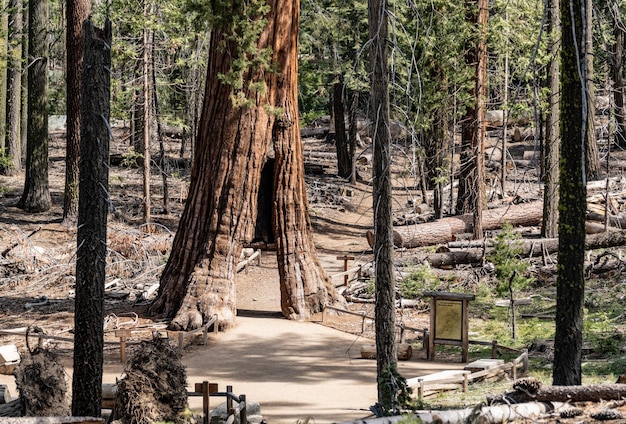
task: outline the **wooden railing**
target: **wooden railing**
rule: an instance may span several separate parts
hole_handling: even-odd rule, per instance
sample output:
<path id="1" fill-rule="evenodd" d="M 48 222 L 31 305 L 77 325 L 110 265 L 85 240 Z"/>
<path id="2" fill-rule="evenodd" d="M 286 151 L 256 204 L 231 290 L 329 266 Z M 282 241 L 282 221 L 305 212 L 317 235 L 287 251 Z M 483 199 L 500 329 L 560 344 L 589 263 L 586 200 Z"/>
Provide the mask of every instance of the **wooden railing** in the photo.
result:
<path id="1" fill-rule="evenodd" d="M 170 331 L 166 330 L 160 331 L 158 330 L 152 331 L 153 336 L 160 334 L 165 335 L 170 338 L 176 338 L 179 351 L 182 354 L 184 346 L 185 338 L 202 332 L 202 344 L 207 345 L 209 327 L 213 326 L 213 333 L 218 333 L 218 327 L 217 322 L 218 316 L 214 315 L 211 319 L 200 328 L 190 331 Z M 104 341 L 105 345 L 120 345 L 120 360 L 122 363 L 126 362 L 126 347 L 130 345 L 136 345 L 142 342 L 139 340 L 128 341 L 132 334 L 136 332 L 146 332 L 147 329 L 135 328 L 123 329 L 114 330 L 115 335 L 120 341 Z M 10 330 L 0 330 L 0 334 L 11 335 L 19 335 L 30 338 L 36 338 L 40 347 L 43 340 L 52 340 L 70 343 L 74 343 L 73 337 L 66 337 L 29 332 L 27 328 L 21 328 Z"/>

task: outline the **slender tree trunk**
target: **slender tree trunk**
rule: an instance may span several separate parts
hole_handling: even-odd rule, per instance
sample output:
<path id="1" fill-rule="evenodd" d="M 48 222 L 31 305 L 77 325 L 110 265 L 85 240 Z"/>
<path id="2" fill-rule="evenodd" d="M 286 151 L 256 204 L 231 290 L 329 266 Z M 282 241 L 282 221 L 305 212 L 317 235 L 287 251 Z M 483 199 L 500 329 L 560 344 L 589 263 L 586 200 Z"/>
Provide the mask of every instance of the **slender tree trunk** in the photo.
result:
<path id="1" fill-rule="evenodd" d="M 79 166 L 81 119 L 81 97 L 83 54 L 83 24 L 90 14 L 90 0 L 68 0 L 67 5 L 66 58 L 67 56 L 66 87 L 67 92 L 66 99 L 66 134 L 65 183 L 63 213 L 64 222 L 74 222 L 77 218 L 78 210 Z"/>
<path id="2" fill-rule="evenodd" d="M 349 152 L 351 175 L 350 180 L 351 184 L 356 184 L 357 180 L 356 159 L 357 131 L 357 117 L 359 98 L 359 92 L 355 89 L 352 93 L 352 98 L 350 108 L 349 128 L 348 137 Z"/>
<path id="3" fill-rule="evenodd" d="M 586 187 L 584 181 L 584 151 L 586 143 L 585 123 L 588 118 L 583 106 L 586 94 L 585 74 L 580 75 L 579 69 L 584 68 L 586 57 L 581 56 L 577 47 L 582 46 L 585 41 L 583 30 L 584 17 L 581 12 L 583 0 L 561 1 L 562 40 L 561 57 L 561 101 L 560 105 L 561 129 L 560 193 L 559 200 L 559 243 L 557 275 L 557 300 L 555 346 L 553 381 L 553 385 L 581 385 L 582 332 L 583 327 L 584 278 L 585 215 L 586 211 Z"/>
<path id="4" fill-rule="evenodd" d="M 111 36 L 111 22 L 107 20 L 104 30 L 96 29 L 88 19 L 83 25 L 84 41 L 84 68 L 82 94 L 81 144 L 79 202 L 76 265 L 75 328 L 72 389 L 72 415 L 100 417 L 102 398 L 102 378 L 104 354 L 104 289 L 106 258 L 107 219 L 109 199 L 108 188 L 109 129 L 110 103 Z"/>
<path id="5" fill-rule="evenodd" d="M 369 37 L 370 49 L 372 120 L 374 124 L 373 147 L 373 193 L 374 227 L 375 292 L 376 296 L 375 311 L 378 402 L 385 411 L 395 412 L 397 405 L 393 378 L 397 363 L 397 351 L 395 337 L 395 282 L 392 255 L 393 245 L 392 238 L 391 195 L 389 105 L 388 54 L 388 21 L 386 0 L 370 0 L 368 4 Z"/>
<path id="6" fill-rule="evenodd" d="M 468 0 L 465 5 L 468 12 L 478 6 L 476 15 L 468 14 L 468 18 L 475 22 L 477 36 L 474 46 L 469 48 L 466 57 L 466 64 L 475 66 L 475 85 L 473 91 L 474 105 L 467 108 L 465 120 L 462 125 L 462 148 L 456 214 L 470 213 L 474 214 L 474 239 L 482 238 L 482 211 L 485 205 L 484 141 L 486 130 L 485 114 L 486 76 L 486 28 L 488 12 L 486 0 Z"/>
<path id="7" fill-rule="evenodd" d="M 595 100 L 594 65 L 593 61 L 594 57 L 593 50 L 593 0 L 585 0 L 585 18 L 586 22 L 584 27 L 585 35 L 586 69 L 587 120 L 587 134 L 585 158 L 586 160 L 586 175 L 588 180 L 597 180 L 601 178 L 601 167 L 599 157 L 599 152 L 596 138 L 595 123 Z"/>
<path id="8" fill-rule="evenodd" d="M 550 0 L 550 46 L 551 60 L 549 66 L 548 76 L 550 88 L 549 100 L 550 104 L 547 126 L 547 138 L 544 157 L 545 162 L 543 215 L 542 232 L 543 237 L 552 238 L 558 236 L 558 217 L 559 187 L 558 182 L 559 176 L 560 120 L 559 108 L 560 92 L 559 54 L 560 50 L 560 0 Z"/>
<path id="9" fill-rule="evenodd" d="M 23 29 L 23 5 L 22 0 L 10 0 L 9 5 L 9 20 L 13 23 L 9 36 L 10 50 L 8 60 L 9 74 L 8 78 L 7 121 L 7 152 L 10 156 L 12 161 L 12 166 L 8 173 L 14 174 L 20 171 L 22 166 L 21 158 L 22 154 L 20 145 L 21 113 L 22 99 L 21 95 L 22 87 L 22 53 L 23 37 L 22 33 Z"/>
<path id="10" fill-rule="evenodd" d="M 616 1 L 613 12 L 615 21 L 613 23 L 615 41 L 613 53 L 612 80 L 613 78 L 613 92 L 615 108 L 616 126 L 615 134 L 616 144 L 622 148 L 626 148 L 626 109 L 624 106 L 624 98 L 626 94 L 624 80 L 624 58 L 625 54 L 624 49 L 626 45 L 625 29 L 618 23 L 617 18 L 619 14 Z"/>
<path id="11" fill-rule="evenodd" d="M 343 93 L 345 86 L 343 82 L 343 76 L 340 74 L 338 82 L 335 83 L 333 87 L 333 109 L 335 133 L 335 143 L 337 155 L 338 169 L 338 176 L 345 178 L 350 177 L 351 169 L 350 157 L 348 147 L 348 141 L 346 137 L 344 104 L 343 99 Z"/>
<path id="12" fill-rule="evenodd" d="M 28 60 L 30 47 L 29 44 L 29 29 L 28 28 L 22 31 L 22 59 L 23 69 L 21 81 L 22 85 L 21 90 L 20 142 L 20 153 L 22 165 L 25 162 L 28 138 L 28 114 L 29 106 L 28 101 L 29 71 L 27 66 L 29 62 Z M 29 23 L 30 8 L 27 2 L 23 2 L 23 22 L 27 24 Z"/>
<path id="13" fill-rule="evenodd" d="M 7 97 L 7 91 L 8 83 L 7 79 L 8 75 L 8 56 L 9 48 L 8 44 L 9 40 L 9 13 L 7 13 L 8 0 L 0 0 L 0 9 L 2 13 L 0 16 L 0 156 L 5 156 L 6 141 Z"/>
<path id="14" fill-rule="evenodd" d="M 486 111 L 486 88 L 487 80 L 486 76 L 487 68 L 487 32 L 488 4 L 487 0 L 478 0 L 478 10 L 477 25 L 479 33 L 479 38 L 477 51 L 476 88 L 476 128 L 475 143 L 472 149 L 475 151 L 476 171 L 476 192 L 475 203 L 473 208 L 474 218 L 474 230 L 473 235 L 474 239 L 479 239 L 483 238 L 482 218 L 482 211 L 486 205 L 485 184 L 484 143 L 485 145 L 486 129 L 485 113 Z"/>
<path id="15" fill-rule="evenodd" d="M 47 27 L 49 23 L 48 16 L 48 5 L 47 0 L 30 0 L 29 5 L 29 55 L 33 58 L 28 68 L 28 135 L 25 184 L 23 194 L 17 206 L 28 212 L 40 212 L 47 211 L 51 206 L 51 200 L 48 181 L 48 129 L 47 94 L 48 34 Z"/>
<path id="16" fill-rule="evenodd" d="M 151 158 L 150 154 L 151 128 L 151 115 L 150 76 L 149 63 L 152 47 L 150 43 L 150 29 L 144 27 L 143 32 L 143 56 L 142 60 L 143 100 L 143 138 L 142 142 L 143 152 L 143 220 L 146 224 L 150 222 L 151 218 L 151 188 L 150 184 L 151 178 Z M 149 12 L 149 7 L 148 0 L 144 0 L 144 19 L 147 23 Z"/>

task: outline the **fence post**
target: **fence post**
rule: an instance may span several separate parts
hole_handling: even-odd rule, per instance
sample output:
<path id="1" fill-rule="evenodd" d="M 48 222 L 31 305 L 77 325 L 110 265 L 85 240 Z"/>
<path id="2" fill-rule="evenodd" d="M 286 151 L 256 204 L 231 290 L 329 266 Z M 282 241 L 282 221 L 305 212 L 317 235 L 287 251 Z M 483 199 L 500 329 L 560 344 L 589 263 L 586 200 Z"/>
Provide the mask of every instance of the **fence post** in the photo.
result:
<path id="1" fill-rule="evenodd" d="M 227 394 L 226 399 L 227 408 L 226 408 L 229 415 L 233 413 L 232 408 L 233 410 L 233 401 L 232 397 L 233 393 L 233 387 L 229 385 L 228 385 L 226 390 Z"/>
<path id="2" fill-rule="evenodd" d="M 209 391 L 209 382 L 207 381 L 203 381 L 202 384 L 203 409 L 203 416 L 204 414 L 203 423 L 205 424 L 209 424 L 209 404 L 210 400 Z"/>
<path id="3" fill-rule="evenodd" d="M 246 396 L 247 395 L 243 394 L 239 396 L 240 400 L 239 404 L 240 416 L 240 424 L 247 424 L 248 420 L 247 419 L 247 409 Z"/>

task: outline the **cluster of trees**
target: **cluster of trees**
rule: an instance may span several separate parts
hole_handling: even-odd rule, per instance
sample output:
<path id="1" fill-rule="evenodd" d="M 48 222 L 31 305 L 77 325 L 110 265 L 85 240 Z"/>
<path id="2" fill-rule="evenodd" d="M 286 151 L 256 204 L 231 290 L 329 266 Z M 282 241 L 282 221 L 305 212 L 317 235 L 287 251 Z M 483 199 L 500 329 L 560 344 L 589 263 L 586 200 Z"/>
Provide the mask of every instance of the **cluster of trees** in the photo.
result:
<path id="1" fill-rule="evenodd" d="M 151 1 L 98 4 L 93 12 L 88 0 L 68 0 L 65 10 L 65 49 L 58 49 L 59 32 L 50 27 L 49 4 L 59 6 L 58 0 L 30 0 L 27 10 L 21 0 L 3 0 L 0 57 L 0 129 L 3 172 L 19 171 L 25 158 L 25 185 L 20 207 L 33 213 L 50 208 L 47 174 L 47 113 L 59 108 L 50 104 L 47 87 L 64 50 L 67 135 L 64 219 L 75 220 L 78 213 L 83 42 L 82 24 L 91 13 L 113 19 L 111 115 L 131 123 L 130 145 L 144 158 L 144 221 L 151 221 L 150 165 L 158 165 L 166 188 L 162 123 L 178 124 L 185 134 L 180 151 L 191 150 L 193 162 L 190 192 L 156 300 L 149 311 L 172 318 L 173 329 L 196 329 L 217 312 L 221 327 L 232 325 L 235 314 L 234 280 L 236 259 L 254 227 L 262 169 L 273 153 L 272 224 L 281 279 L 281 306 L 285 317 L 303 319 L 340 299 L 318 261 L 311 238 L 299 121 L 333 110 L 340 175 L 355 181 L 356 119 L 365 115 L 373 122 L 375 252 L 377 264 L 377 344 L 379 380 L 379 401 L 386 410 L 395 410 L 395 395 L 388 380 L 396 378 L 393 330 L 393 280 L 390 199 L 391 118 L 400 121 L 409 130 L 403 140 L 410 148 L 416 180 L 434 192 L 434 207 L 440 217 L 444 211 L 443 185 L 458 177 L 456 202 L 450 201 L 448 212 L 473 213 L 475 237 L 482 237 L 481 216 L 485 203 L 484 150 L 486 109 L 503 109 L 502 149 L 506 152 L 506 123 L 510 115 L 530 116 L 543 151 L 542 174 L 546 183 L 544 232 L 561 236 L 559 278 L 554 383 L 579 385 L 582 319 L 585 180 L 600 176 L 594 116 L 596 86 L 605 87 L 614 124 L 609 142 L 626 148 L 624 113 L 624 3 L 617 1 L 548 0 L 544 3 L 521 1 L 371 1 L 306 0 L 301 9 L 298 0 Z M 460 128 L 462 159 L 458 171 L 453 167 L 454 136 Z M 507 156 L 503 154 L 501 181 L 504 193 Z M 160 140 L 158 158 L 152 158 L 152 141 Z M 79 405 L 74 412 L 94 412 Z"/>

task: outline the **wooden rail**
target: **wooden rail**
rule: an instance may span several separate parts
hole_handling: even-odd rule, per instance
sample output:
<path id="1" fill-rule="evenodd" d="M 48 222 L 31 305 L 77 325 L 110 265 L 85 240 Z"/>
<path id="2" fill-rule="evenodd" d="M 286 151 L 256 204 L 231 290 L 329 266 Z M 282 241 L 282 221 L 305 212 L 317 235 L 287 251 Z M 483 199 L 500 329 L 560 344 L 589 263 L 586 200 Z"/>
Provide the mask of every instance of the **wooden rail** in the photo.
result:
<path id="1" fill-rule="evenodd" d="M 464 393 L 467 389 L 468 383 L 483 378 L 494 376 L 502 372 L 509 372 L 514 380 L 517 378 L 517 369 L 521 363 L 524 373 L 528 368 L 528 352 L 524 349 L 519 357 L 511 361 L 495 367 L 475 372 L 471 372 L 466 370 L 460 370 L 455 376 L 445 372 L 432 374 L 425 376 L 407 379 L 407 384 L 411 387 L 417 387 L 417 392 L 418 400 L 422 400 L 425 392 L 428 388 L 428 386 L 433 387 L 441 386 L 449 384 L 460 384 Z M 506 349 L 514 350 L 511 347 Z M 441 378 L 436 376 L 441 374 Z M 476 344 L 483 344 L 484 343 L 474 343 Z"/>
<path id="2" fill-rule="evenodd" d="M 188 397 L 202 397 L 203 401 L 202 414 L 203 412 L 203 424 L 209 424 L 210 420 L 210 397 L 226 397 L 226 407 L 228 415 L 226 423 L 233 423 L 238 416 L 240 423 L 247 423 L 247 412 L 246 395 L 242 394 L 238 396 L 234 394 L 232 385 L 228 385 L 225 392 L 219 392 L 218 383 L 211 383 L 207 381 L 200 383 L 195 383 L 194 387 L 194 391 L 187 393 Z M 103 389 L 102 408 L 107 409 L 114 409 L 117 392 L 117 385 L 113 384 L 103 384 Z M 239 404 L 235 409 L 233 406 L 233 400 Z"/>
<path id="3" fill-rule="evenodd" d="M 420 329 L 412 327 L 406 326 L 402 323 L 398 324 L 395 325 L 400 331 L 400 343 L 405 343 L 405 331 L 407 330 L 422 334 L 423 343 L 423 347 L 427 353 L 428 351 L 429 329 Z M 365 332 L 365 320 L 368 319 L 374 321 L 376 317 L 369 316 L 363 311 L 356 312 L 328 305 L 327 305 L 322 313 L 322 322 L 326 321 L 325 320 L 326 314 L 326 310 L 329 309 L 334 310 L 341 313 L 358 316 L 362 318 L 361 325 L 361 333 Z"/>
<path id="4" fill-rule="evenodd" d="M 153 336 L 161 334 L 166 334 L 168 338 L 177 339 L 178 349 L 182 355 L 185 337 L 197 334 L 202 331 L 202 341 L 203 345 L 207 344 L 209 328 L 213 325 L 213 333 L 218 333 L 218 328 L 217 321 L 218 317 L 217 314 L 201 327 L 191 331 L 183 332 L 171 331 L 153 331 Z M 136 345 L 141 343 L 141 340 L 133 341 L 128 341 L 133 332 L 146 331 L 145 329 L 119 329 L 114 332 L 119 341 L 104 341 L 105 345 L 120 345 L 120 360 L 122 363 L 126 362 L 126 347 L 130 345 Z M 28 332 L 27 329 L 21 328 L 10 330 L 0 330 L 0 334 L 11 335 L 19 335 L 27 337 L 33 337 L 37 338 L 40 347 L 43 340 L 52 340 L 70 343 L 74 344 L 74 339 L 70 337 L 64 337 L 39 333 Z"/>

